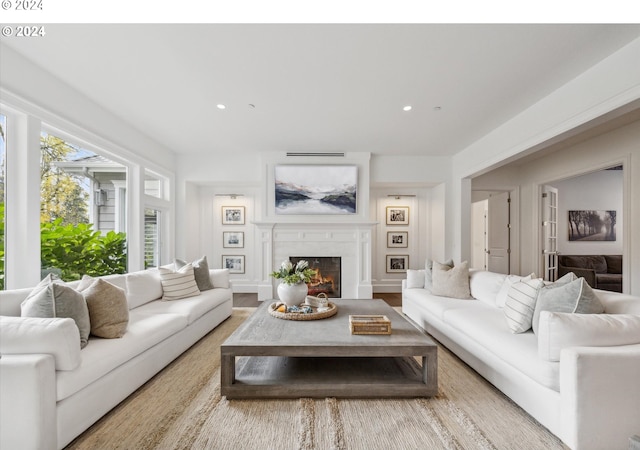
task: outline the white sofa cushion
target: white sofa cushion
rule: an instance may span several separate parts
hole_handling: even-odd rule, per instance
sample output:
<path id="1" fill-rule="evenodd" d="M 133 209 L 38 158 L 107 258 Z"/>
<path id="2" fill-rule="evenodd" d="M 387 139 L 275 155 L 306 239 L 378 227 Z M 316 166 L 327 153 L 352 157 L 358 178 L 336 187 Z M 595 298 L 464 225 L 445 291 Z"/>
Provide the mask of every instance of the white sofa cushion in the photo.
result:
<path id="1" fill-rule="evenodd" d="M 133 272 L 126 275 L 126 288 L 127 300 L 129 305 L 129 309 L 133 309 L 144 304 L 162 297 L 163 291 L 160 275 L 157 269 L 142 270 L 144 271 Z"/>
<path id="2" fill-rule="evenodd" d="M 640 316 L 629 314 L 581 314 L 561 312 L 541 311 L 538 332 L 538 354 L 541 359 L 549 361 L 560 361 L 560 353 L 563 348 L 581 346 L 595 347 L 627 345 L 640 343 Z"/>
<path id="3" fill-rule="evenodd" d="M 191 263 L 188 263 L 175 271 L 162 267 L 159 269 L 163 290 L 162 300 L 177 300 L 194 296 L 199 295 L 200 291 L 195 280 L 195 276 L 193 267 Z"/>
<path id="4" fill-rule="evenodd" d="M 464 261 L 460 265 L 453 267 L 443 264 L 437 262 L 433 262 L 432 277 L 432 293 L 435 295 L 461 299 L 467 299 L 471 298 L 469 286 L 469 275 L 468 262 Z"/>
<path id="5" fill-rule="evenodd" d="M 209 269 L 210 277 L 211 281 L 215 289 L 216 288 L 220 288 L 227 289 L 230 287 L 229 278 L 230 270 L 225 268 L 225 269 Z"/>
<path id="6" fill-rule="evenodd" d="M 229 292 L 225 289 L 213 289 L 202 292 L 197 296 L 183 299 L 179 301 L 167 301 L 161 300 L 148 303 L 136 309 L 136 312 L 147 314 L 158 314 L 167 313 L 180 315 L 185 317 L 190 325 L 208 312 L 223 303 L 229 299 Z"/>
<path id="7" fill-rule="evenodd" d="M 469 273 L 470 292 L 472 297 L 485 303 L 491 306 L 496 306 L 496 301 L 499 293 L 508 275 L 481 270 L 470 270 Z"/>
<path id="8" fill-rule="evenodd" d="M 178 332 L 187 326 L 187 319 L 183 316 L 172 314 L 150 314 L 142 312 L 138 308 L 130 311 L 130 318 L 127 332 L 121 339 L 107 339 L 91 338 L 89 345 L 81 351 L 81 360 L 80 365 L 76 370 L 58 373 L 56 378 L 57 386 L 57 400 L 59 401 L 79 391 L 104 375 Z"/>
<path id="9" fill-rule="evenodd" d="M 418 270 L 412 269 L 408 269 L 407 272 L 406 284 L 406 288 L 409 289 L 424 288 L 425 280 L 425 275 L 426 271 L 422 269 Z"/>
<path id="10" fill-rule="evenodd" d="M 79 330 L 72 318 L 37 318 L 0 316 L 0 354 L 50 354 L 54 356 L 56 370 L 63 371 L 72 371 L 80 365 L 80 339 Z"/>
<path id="11" fill-rule="evenodd" d="M 542 311 L 566 312 L 570 313 L 589 314 L 598 314 L 604 312 L 604 308 L 596 295 L 583 277 L 569 282 L 565 280 L 561 280 L 551 285 L 543 287 L 539 292 L 532 322 L 532 327 L 535 334 L 538 328 L 539 316 Z M 566 275 L 571 275 L 576 276 L 571 273 Z"/>
<path id="12" fill-rule="evenodd" d="M 504 308 L 508 295 L 509 290 L 512 285 L 518 282 L 530 280 L 536 277 L 533 273 L 524 277 L 517 275 L 507 275 L 501 288 L 497 295 L 495 303 L 500 308 Z"/>
<path id="13" fill-rule="evenodd" d="M 84 297 L 80 293 L 60 280 L 54 280 L 49 273 L 32 291 L 25 300 L 21 303 L 21 316 L 28 317 L 52 318 L 57 317 L 63 318 L 68 317 L 74 320 L 79 330 L 80 336 L 80 345 L 82 349 L 87 345 L 90 332 L 90 321 L 88 309 Z"/>
<path id="14" fill-rule="evenodd" d="M 443 320 L 445 311 L 462 308 L 480 309 L 482 307 L 486 307 L 482 302 L 472 299 L 459 299 L 437 296 L 425 289 L 406 289 L 402 294 L 408 302 L 414 302 L 439 319 Z"/>
<path id="15" fill-rule="evenodd" d="M 518 334 L 512 334 L 504 320 L 503 313 L 500 309 L 488 306 L 480 302 L 470 302 L 466 303 L 476 303 L 479 307 L 451 309 L 444 312 L 444 322 L 470 338 L 487 352 L 496 356 L 539 383 L 555 391 L 559 391 L 559 363 L 546 361 L 538 358 L 537 337 L 530 331 Z M 482 359 L 482 355 L 477 354 L 476 357 Z"/>
<path id="16" fill-rule="evenodd" d="M 533 316 L 535 311 L 535 307 L 539 290 L 545 285 L 541 279 L 533 279 L 531 280 L 525 280 L 512 284 L 508 292 L 508 296 L 503 310 L 506 321 L 510 329 L 514 333 L 522 333 L 531 329 Z"/>

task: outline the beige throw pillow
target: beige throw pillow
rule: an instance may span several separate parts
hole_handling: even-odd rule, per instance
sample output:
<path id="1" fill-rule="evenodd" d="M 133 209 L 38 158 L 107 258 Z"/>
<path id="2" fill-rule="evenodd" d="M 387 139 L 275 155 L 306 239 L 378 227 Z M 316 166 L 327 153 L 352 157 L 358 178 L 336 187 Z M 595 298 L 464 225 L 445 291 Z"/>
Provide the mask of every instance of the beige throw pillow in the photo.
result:
<path id="1" fill-rule="evenodd" d="M 530 280 L 525 280 L 513 284 L 509 289 L 507 299 L 503 310 L 507 324 L 512 333 L 522 333 L 531 329 L 536 303 L 540 289 L 545 285 L 542 279 L 534 279 Z"/>
<path id="2" fill-rule="evenodd" d="M 211 281 L 208 263 L 206 255 L 198 260 L 192 262 L 194 270 L 194 275 L 197 286 L 200 291 L 209 290 L 215 288 Z M 175 259 L 174 264 L 176 269 L 179 269 L 185 266 L 188 263 L 180 259 Z"/>
<path id="3" fill-rule="evenodd" d="M 125 334 L 128 324 L 129 318 L 128 305 L 125 292 L 124 290 L 100 278 L 94 279 L 84 276 L 79 288 L 84 296 L 86 301 L 89 313 L 91 325 L 91 334 L 98 337 L 110 339 L 115 338 L 120 338 Z"/>
<path id="4" fill-rule="evenodd" d="M 432 287 L 431 291 L 433 295 L 462 299 L 471 299 L 470 291 L 469 276 L 468 262 L 464 261 L 459 265 L 454 267 L 444 264 L 439 263 L 434 261 L 432 272 Z"/>
<path id="5" fill-rule="evenodd" d="M 176 300 L 193 296 L 199 295 L 200 292 L 196 283 L 192 264 L 188 263 L 177 271 L 173 271 L 167 268 L 159 268 L 163 290 L 163 300 Z"/>

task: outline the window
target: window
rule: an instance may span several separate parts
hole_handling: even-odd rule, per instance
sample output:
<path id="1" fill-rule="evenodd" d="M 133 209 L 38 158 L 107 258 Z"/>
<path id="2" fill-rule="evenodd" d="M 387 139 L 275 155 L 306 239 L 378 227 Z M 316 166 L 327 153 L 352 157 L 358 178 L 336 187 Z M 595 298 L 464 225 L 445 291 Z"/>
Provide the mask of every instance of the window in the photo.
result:
<path id="1" fill-rule="evenodd" d="M 161 222 L 160 218 L 162 213 L 158 210 L 146 208 L 144 218 L 144 258 L 145 268 L 158 267 L 161 260 L 161 251 L 160 238 L 161 232 L 160 227 Z"/>
<path id="2" fill-rule="evenodd" d="M 168 182 L 166 178 L 156 173 L 149 170 L 145 170 L 144 194 L 152 197 L 161 199 L 168 200 L 168 196 L 166 190 L 167 185 L 168 187 Z"/>
<path id="3" fill-rule="evenodd" d="M 5 290 L 5 205 L 5 182 L 6 164 L 5 166 L 6 153 L 5 149 L 6 143 L 6 124 L 7 120 L 6 116 L 0 114 L 0 290 Z"/>
<path id="4" fill-rule="evenodd" d="M 40 215 L 41 231 L 41 276 L 52 273 L 67 281 L 79 279 L 84 274 L 95 276 L 126 272 L 125 234 L 119 231 L 115 184 L 126 179 L 126 168 L 104 157 L 51 134 L 41 132 L 41 211 Z"/>

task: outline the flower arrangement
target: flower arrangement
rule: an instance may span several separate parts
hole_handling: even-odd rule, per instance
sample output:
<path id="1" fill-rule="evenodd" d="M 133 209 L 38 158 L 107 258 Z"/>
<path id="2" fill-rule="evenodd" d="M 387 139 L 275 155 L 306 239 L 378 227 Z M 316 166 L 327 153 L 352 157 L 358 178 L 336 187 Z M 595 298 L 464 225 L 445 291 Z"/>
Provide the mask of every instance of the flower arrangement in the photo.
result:
<path id="1" fill-rule="evenodd" d="M 271 276 L 277 279 L 281 279 L 283 284 L 291 285 L 303 282 L 308 283 L 315 274 L 315 270 L 309 268 L 307 260 L 299 260 L 295 266 L 291 262 L 289 259 L 282 262 L 279 270 L 271 273 Z"/>

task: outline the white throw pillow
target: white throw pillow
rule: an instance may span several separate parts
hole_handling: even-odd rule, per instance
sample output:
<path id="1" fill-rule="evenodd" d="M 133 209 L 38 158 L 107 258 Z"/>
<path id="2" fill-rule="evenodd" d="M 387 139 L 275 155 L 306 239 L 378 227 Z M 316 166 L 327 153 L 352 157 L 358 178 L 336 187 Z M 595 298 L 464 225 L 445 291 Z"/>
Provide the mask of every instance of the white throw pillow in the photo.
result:
<path id="1" fill-rule="evenodd" d="M 407 269 L 406 289 L 424 288 L 425 282 L 425 270 Z"/>
<path id="2" fill-rule="evenodd" d="M 505 306 L 503 310 L 507 324 L 512 333 L 522 333 L 528 331 L 532 326 L 532 321 L 539 290 L 544 286 L 543 279 L 534 279 L 515 283 L 509 288 L 508 295 Z"/>
<path id="3" fill-rule="evenodd" d="M 580 314 L 545 311 L 541 311 L 537 336 L 538 342 L 538 354 L 541 359 L 549 361 L 560 361 L 560 353 L 563 348 L 582 346 L 589 346 L 593 347 L 606 346 L 630 345 L 640 343 L 640 316 L 629 314 Z"/>
<path id="4" fill-rule="evenodd" d="M 154 300 L 161 298 L 163 294 L 163 289 L 160 276 L 158 269 L 151 269 L 142 271 L 133 272 L 126 275 L 126 293 L 130 310 Z"/>
<path id="5" fill-rule="evenodd" d="M 576 279 L 570 282 L 566 281 L 572 278 L 566 276 L 551 285 L 547 286 L 540 289 L 532 322 L 533 333 L 537 333 L 539 318 L 541 311 L 547 311 L 586 314 L 599 314 L 604 312 L 604 308 L 597 296 L 584 278 Z M 572 273 L 566 275 L 571 275 L 576 276 Z"/>
<path id="6" fill-rule="evenodd" d="M 162 268 L 159 269 L 163 290 L 162 300 L 176 300 L 195 296 L 200 294 L 200 290 L 199 290 L 195 280 L 194 271 L 192 264 L 188 263 L 177 271 L 172 271 L 168 269 Z"/>
<path id="7" fill-rule="evenodd" d="M 491 306 L 496 306 L 496 299 L 504 283 L 507 276 L 504 274 L 496 273 L 483 270 L 469 270 L 470 282 L 470 292 L 472 297 L 481 301 Z"/>
<path id="8" fill-rule="evenodd" d="M 500 308 L 504 308 L 508 296 L 508 292 L 511 286 L 515 283 L 522 281 L 527 281 L 535 278 L 535 274 L 531 272 L 531 274 L 524 277 L 517 275 L 507 275 L 499 292 L 496 298 L 496 305 Z"/>
<path id="9" fill-rule="evenodd" d="M 462 299 L 470 299 L 469 276 L 468 262 L 464 261 L 459 266 L 451 267 L 445 264 L 441 264 L 433 261 L 432 280 L 433 285 L 431 291 L 433 295 Z"/>
<path id="10" fill-rule="evenodd" d="M 230 270 L 225 268 L 226 269 L 209 269 L 210 277 L 211 281 L 215 289 L 216 288 L 222 288 L 226 289 L 230 287 L 229 278 Z"/>

